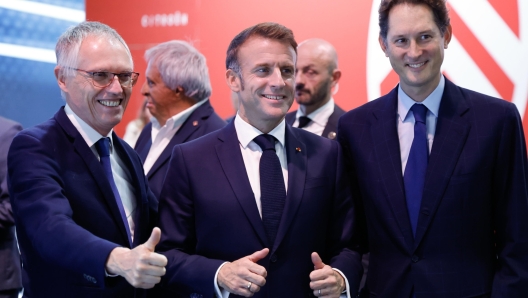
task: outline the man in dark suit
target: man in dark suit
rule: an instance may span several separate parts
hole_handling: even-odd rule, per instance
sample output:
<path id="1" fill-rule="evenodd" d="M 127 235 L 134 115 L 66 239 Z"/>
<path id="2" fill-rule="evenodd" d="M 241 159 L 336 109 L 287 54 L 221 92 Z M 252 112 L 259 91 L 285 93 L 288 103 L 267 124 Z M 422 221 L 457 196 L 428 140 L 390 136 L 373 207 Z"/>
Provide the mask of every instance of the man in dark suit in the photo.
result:
<path id="1" fill-rule="evenodd" d="M 372 297 L 525 297 L 528 293 L 528 167 L 525 142 L 520 116 L 515 106 L 511 103 L 456 86 L 442 75 L 440 69 L 452 32 L 445 2 L 436 0 L 411 1 L 383 0 L 380 6 L 380 44 L 400 80 L 399 85 L 389 93 L 342 116 L 339 123 L 339 141 L 343 146 L 350 171 L 353 194 L 364 212 L 363 228 L 365 249 L 371 251 L 367 285 Z"/>
<path id="2" fill-rule="evenodd" d="M 155 195 L 159 198 L 173 146 L 201 137 L 206 134 L 224 127 L 226 123 L 215 112 L 209 101 L 211 93 L 211 86 L 205 57 L 185 41 L 173 40 L 158 45 L 148 50 L 145 55 L 148 64 L 146 72 L 146 81 L 141 90 L 147 101 L 147 107 L 153 116 L 151 123 L 145 126 L 136 144 L 135 149 L 139 154 L 144 164 L 144 169 L 148 179 L 150 187 Z"/>
<path id="3" fill-rule="evenodd" d="M 23 266 L 24 297 L 142 297 L 146 292 L 134 288 L 152 288 L 165 272 L 166 257 L 153 252 L 160 236 L 160 230 L 153 227 L 157 217 L 157 200 L 150 191 L 138 155 L 113 132 L 113 127 L 120 122 L 138 75 L 133 70 L 133 62 L 127 45 L 115 30 L 99 22 L 84 22 L 67 30 L 59 39 L 56 47 L 57 63 L 55 74 L 66 104 L 50 120 L 21 132 L 14 138 L 8 155 L 9 187 Z"/>
<path id="4" fill-rule="evenodd" d="M 0 272 L 0 298 L 17 298 L 18 294 L 22 287 L 20 259 L 15 236 L 15 229 L 14 222 L 7 185 L 7 158 L 9 147 L 13 138 L 22 128 L 20 124 L 6 118 L 0 117 L 0 268 L 4 268 Z"/>
<path id="5" fill-rule="evenodd" d="M 285 124 L 284 117 L 293 101 L 296 52 L 296 43 L 290 29 L 275 23 L 262 23 L 241 31 L 231 42 L 227 52 L 226 67 L 226 80 L 232 91 L 237 93 L 240 102 L 236 118 L 224 128 L 199 139 L 174 148 L 166 180 L 160 199 L 160 226 L 163 232 L 159 249 L 169 260 L 167 273 L 160 284 L 169 297 L 251 297 L 314 297 L 339 297 L 345 288 L 350 290 L 344 294 L 354 297 L 361 271 L 360 255 L 349 247 L 354 221 L 354 210 L 342 175 L 343 171 L 339 144 Z"/>
<path id="6" fill-rule="evenodd" d="M 295 127 L 302 128 L 318 135 L 331 139 L 336 139 L 337 125 L 339 117 L 345 113 L 343 109 L 336 105 L 332 96 L 333 90 L 337 90 L 337 85 L 341 77 L 341 72 L 338 68 L 338 59 L 337 54 L 333 46 L 325 40 L 319 39 L 309 39 L 299 44 L 297 51 L 298 55 L 296 65 L 296 86 L 295 99 L 299 106 L 298 110 L 291 112 L 286 115 L 286 122 Z"/>

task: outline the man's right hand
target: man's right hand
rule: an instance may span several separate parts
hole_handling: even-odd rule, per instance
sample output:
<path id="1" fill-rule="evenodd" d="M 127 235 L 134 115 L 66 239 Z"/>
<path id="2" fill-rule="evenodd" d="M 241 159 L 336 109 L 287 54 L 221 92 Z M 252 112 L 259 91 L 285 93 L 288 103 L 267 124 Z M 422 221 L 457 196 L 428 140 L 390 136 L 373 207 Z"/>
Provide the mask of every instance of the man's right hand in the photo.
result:
<path id="1" fill-rule="evenodd" d="M 217 279 L 219 286 L 231 293 L 246 297 L 250 297 L 260 290 L 261 287 L 265 285 L 266 281 L 267 272 L 265 268 L 255 263 L 265 257 L 266 257 L 269 252 L 269 248 L 264 248 L 264 249 L 230 263 L 226 263 L 219 271 Z"/>
<path id="2" fill-rule="evenodd" d="M 123 247 L 119 247 L 112 250 L 107 261 L 105 269 L 110 274 L 123 276 L 133 287 L 148 289 L 153 287 L 160 282 L 161 278 L 166 272 L 167 258 L 160 254 L 154 252 L 155 246 L 159 243 L 161 235 L 160 228 L 154 228 L 150 237 L 144 244 L 138 246 L 131 250 Z"/>

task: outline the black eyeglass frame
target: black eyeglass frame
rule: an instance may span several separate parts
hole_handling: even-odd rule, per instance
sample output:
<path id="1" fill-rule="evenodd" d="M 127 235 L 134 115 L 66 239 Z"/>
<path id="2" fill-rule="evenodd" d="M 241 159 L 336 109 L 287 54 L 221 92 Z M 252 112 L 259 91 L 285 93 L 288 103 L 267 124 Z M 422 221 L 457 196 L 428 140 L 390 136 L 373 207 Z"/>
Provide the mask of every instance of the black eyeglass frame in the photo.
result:
<path id="1" fill-rule="evenodd" d="M 91 79 L 92 83 L 93 86 L 99 88 L 105 88 L 112 84 L 113 80 L 117 75 L 120 85 L 124 88 L 130 88 L 134 86 L 136 84 L 140 74 L 136 72 L 130 72 L 114 73 L 106 71 L 88 71 L 76 68 L 69 68 L 74 70 L 83 72 L 89 75 Z M 93 76 L 98 73 L 103 73 L 107 75 L 113 75 L 106 85 L 97 85 L 95 84 L 99 82 Z M 121 75 L 131 75 L 130 80 L 128 81 L 123 82 L 120 78 Z"/>

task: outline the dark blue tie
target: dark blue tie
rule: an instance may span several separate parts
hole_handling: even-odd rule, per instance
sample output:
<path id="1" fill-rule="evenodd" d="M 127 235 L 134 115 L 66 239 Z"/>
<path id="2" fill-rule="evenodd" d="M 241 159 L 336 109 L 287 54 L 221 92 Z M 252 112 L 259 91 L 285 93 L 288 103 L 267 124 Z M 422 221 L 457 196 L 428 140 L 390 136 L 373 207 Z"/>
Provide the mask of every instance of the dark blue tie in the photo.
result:
<path id="1" fill-rule="evenodd" d="M 109 147 L 110 143 L 110 138 L 106 137 L 97 141 L 95 145 L 98 153 L 100 157 L 100 162 L 103 167 L 106 176 L 112 189 L 120 214 L 126 230 L 130 247 L 132 247 L 132 242 L 130 230 L 125 211 L 123 206 L 122 201 L 113 177 L 110 159 Z"/>
<path id="2" fill-rule="evenodd" d="M 262 220 L 271 246 L 274 244 L 280 222 L 286 199 L 286 192 L 282 170 L 279 159 L 275 151 L 275 138 L 271 135 L 263 134 L 256 137 L 254 140 L 261 148 L 263 152 L 260 161 L 259 169 L 260 175 L 261 202 L 262 210 Z"/>
<path id="3" fill-rule="evenodd" d="M 312 120 L 309 117 L 305 116 L 300 116 L 298 119 L 299 125 L 298 123 L 298 128 L 302 128 L 307 126 Z"/>
<path id="4" fill-rule="evenodd" d="M 408 212 L 413 233 L 414 236 L 416 232 L 420 206 L 422 199 L 429 153 L 427 141 L 426 124 L 426 116 L 427 108 L 422 104 L 414 104 L 411 108 L 415 118 L 414 137 L 407 162 L 404 174 L 404 182 L 407 206 Z"/>

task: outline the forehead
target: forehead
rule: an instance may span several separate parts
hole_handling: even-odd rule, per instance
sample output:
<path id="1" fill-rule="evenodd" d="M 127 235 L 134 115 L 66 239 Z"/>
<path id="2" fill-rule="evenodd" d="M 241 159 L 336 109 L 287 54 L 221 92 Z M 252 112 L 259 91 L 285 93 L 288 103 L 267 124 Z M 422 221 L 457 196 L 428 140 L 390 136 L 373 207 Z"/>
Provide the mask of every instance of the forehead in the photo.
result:
<path id="1" fill-rule="evenodd" d="M 312 44 L 303 44 L 297 48 L 297 53 L 298 51 L 297 66 L 299 68 L 308 66 L 321 67 L 327 67 L 330 62 L 330 56 L 328 52 L 324 48 L 322 45 Z"/>
<path id="2" fill-rule="evenodd" d="M 424 4 L 415 4 L 404 3 L 395 5 L 390 11 L 388 19 L 388 35 L 397 35 L 410 34 L 424 31 L 435 30 L 439 30 L 435 23 L 433 14 L 431 8 Z"/>
<path id="3" fill-rule="evenodd" d="M 87 70 L 98 70 L 125 71 L 123 70 L 131 71 L 133 66 L 132 59 L 125 47 L 120 41 L 106 37 L 87 36 L 80 45 L 78 56 L 78 67 Z"/>
<path id="4" fill-rule="evenodd" d="M 281 42 L 276 40 L 259 37 L 251 37 L 241 46 L 238 52 L 238 59 L 242 67 L 262 64 L 295 65 L 296 56 L 295 51 L 292 46 L 285 42 Z"/>

